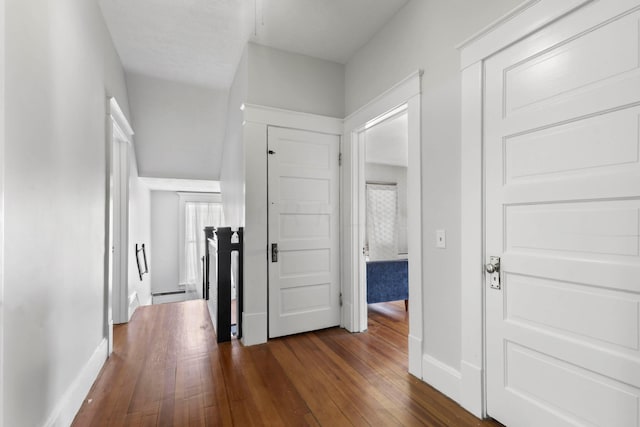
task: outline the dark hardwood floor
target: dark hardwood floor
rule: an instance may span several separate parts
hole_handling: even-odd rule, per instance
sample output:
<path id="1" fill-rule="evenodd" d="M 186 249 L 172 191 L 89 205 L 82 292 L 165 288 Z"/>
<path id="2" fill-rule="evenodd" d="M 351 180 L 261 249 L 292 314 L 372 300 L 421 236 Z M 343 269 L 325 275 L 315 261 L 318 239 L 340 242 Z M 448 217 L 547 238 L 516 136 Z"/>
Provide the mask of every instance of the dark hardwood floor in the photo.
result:
<path id="1" fill-rule="evenodd" d="M 239 342 L 217 344 L 204 302 L 198 300 L 138 308 L 129 324 L 116 326 L 114 352 L 105 365 L 74 421 L 74 426 L 227 426 L 273 425 L 294 426 L 304 425 L 323 426 L 363 425 L 382 426 L 411 425 L 444 426 L 499 426 L 496 422 L 479 420 L 442 394 L 407 373 L 407 318 L 403 302 L 370 305 L 369 331 L 355 335 L 336 328 L 271 340 L 266 344 L 244 348 Z"/>

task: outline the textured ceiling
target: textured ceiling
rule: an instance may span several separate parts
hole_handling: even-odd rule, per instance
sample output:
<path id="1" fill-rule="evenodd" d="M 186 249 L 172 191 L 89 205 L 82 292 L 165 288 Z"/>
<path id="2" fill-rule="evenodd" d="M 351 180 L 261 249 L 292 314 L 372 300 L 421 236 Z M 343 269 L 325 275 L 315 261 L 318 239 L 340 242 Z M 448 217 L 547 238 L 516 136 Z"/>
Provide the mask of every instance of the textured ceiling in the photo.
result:
<path id="1" fill-rule="evenodd" d="M 344 63 L 386 23 L 408 0 L 99 0 L 106 21 L 126 70 L 165 79 L 223 89 L 230 86 L 244 46 L 249 40 L 279 49 Z"/>
<path id="2" fill-rule="evenodd" d="M 221 89 L 229 86 L 244 46 L 253 28 L 254 9 L 252 0 L 98 0 L 124 67 L 128 71 L 175 81 L 208 86 Z"/>
<path id="3" fill-rule="evenodd" d="M 257 43 L 297 53 L 341 63 L 346 63 L 356 51 L 368 41 L 408 0 L 261 0 L 256 11 L 255 27 L 251 39 Z"/>

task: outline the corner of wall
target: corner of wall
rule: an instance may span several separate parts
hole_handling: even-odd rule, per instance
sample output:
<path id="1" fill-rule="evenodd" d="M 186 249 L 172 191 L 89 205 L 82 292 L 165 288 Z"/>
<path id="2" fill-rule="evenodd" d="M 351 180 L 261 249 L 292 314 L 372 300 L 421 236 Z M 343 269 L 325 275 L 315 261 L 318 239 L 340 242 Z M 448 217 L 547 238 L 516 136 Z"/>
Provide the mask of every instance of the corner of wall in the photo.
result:
<path id="1" fill-rule="evenodd" d="M 484 418 L 485 416 L 483 401 L 483 395 L 482 391 L 484 390 L 483 371 L 480 367 L 476 366 L 462 360 L 461 367 L 460 398 L 458 401 L 459 404 L 478 418 Z"/>
<path id="2" fill-rule="evenodd" d="M 150 189 L 140 180 L 137 165 L 137 160 L 134 146 L 130 145 L 130 151 L 129 204 L 130 208 L 129 215 L 129 239 L 130 251 L 128 267 L 129 319 L 137 307 L 141 305 L 148 305 L 151 301 L 151 284 L 150 273 L 143 274 L 141 281 L 136 261 L 135 245 L 145 245 L 147 261 L 149 264 L 150 254 L 148 250 L 151 245 L 151 226 Z"/>
<path id="3" fill-rule="evenodd" d="M 88 361 L 82 368 L 77 376 L 58 401 L 56 406 L 44 425 L 45 427 L 64 426 L 69 426 L 73 421 L 98 375 L 103 365 L 107 358 L 108 346 L 107 339 L 103 338 Z"/>
<path id="4" fill-rule="evenodd" d="M 422 365 L 422 347 L 422 338 L 414 336 L 410 334 L 408 337 L 408 346 L 409 364 L 408 369 L 409 373 L 421 379 L 423 378 Z"/>
<path id="5" fill-rule="evenodd" d="M 268 338 L 267 333 L 267 312 L 257 313 L 252 313 L 250 314 L 246 312 L 242 314 L 243 328 L 243 332 L 242 343 L 246 346 L 261 344 L 266 343 Z"/>
<path id="6" fill-rule="evenodd" d="M 457 402 L 460 402 L 461 378 L 461 373 L 457 370 L 433 357 L 427 354 L 424 354 L 422 364 L 422 376 L 423 380 L 450 398 Z"/>
<path id="7" fill-rule="evenodd" d="M 243 129 L 243 115 L 240 108 L 246 101 L 248 86 L 248 47 L 246 46 L 241 57 L 228 95 L 226 129 L 223 144 L 220 179 L 221 194 L 226 225 L 234 227 L 244 226 L 244 158 Z"/>

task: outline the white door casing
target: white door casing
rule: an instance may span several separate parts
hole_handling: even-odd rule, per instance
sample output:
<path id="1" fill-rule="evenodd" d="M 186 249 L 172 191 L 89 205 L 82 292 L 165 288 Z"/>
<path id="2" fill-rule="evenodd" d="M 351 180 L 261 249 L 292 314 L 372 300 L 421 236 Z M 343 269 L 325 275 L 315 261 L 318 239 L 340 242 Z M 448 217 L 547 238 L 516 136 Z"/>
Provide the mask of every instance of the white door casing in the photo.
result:
<path id="1" fill-rule="evenodd" d="M 486 346 L 488 414 L 509 425 L 638 425 L 640 385 L 639 326 L 640 280 L 640 166 L 638 162 L 640 102 L 639 38 L 638 29 L 640 1 L 613 2 L 563 2 L 555 5 L 557 10 L 588 4 L 553 23 L 544 1 L 504 21 L 505 32 L 517 37 L 514 21 L 529 17 L 518 26 L 525 29 L 530 21 L 547 27 L 481 63 L 465 63 L 465 58 L 492 53 L 484 43 L 493 36 L 482 36 L 463 57 L 463 106 L 463 151 L 470 150 L 463 161 L 473 172 L 463 171 L 463 206 L 476 206 L 478 194 L 469 179 L 477 172 L 478 146 L 484 143 L 486 199 L 486 263 L 491 255 L 502 256 L 501 290 L 489 289 L 490 276 L 486 284 Z M 468 245 L 463 251 L 463 266 L 470 266 L 475 254 Z M 463 318 L 463 333 L 469 333 L 470 317 Z M 473 396 L 462 404 L 477 411 Z M 463 386 L 465 357 L 475 356 L 463 347 Z M 482 113 L 485 117 L 483 139 L 479 139 Z M 481 101 L 482 81 L 486 81 L 484 106 Z M 471 285 L 474 273 L 462 277 Z M 467 231 L 478 232 L 474 226 L 467 226 Z"/>
<path id="2" fill-rule="evenodd" d="M 132 141 L 133 131 L 114 97 L 109 100 L 109 115 L 107 121 L 108 136 L 107 141 L 110 147 L 110 177 L 109 194 L 107 194 L 107 202 L 109 206 L 109 218 L 107 218 L 109 229 L 106 238 L 107 242 L 106 247 L 108 259 L 106 268 L 109 272 L 106 285 L 108 289 L 107 318 L 109 353 L 112 349 L 113 331 L 113 323 L 126 323 L 129 319 L 128 284 L 128 233 L 129 211 L 129 145 Z"/>
<path id="3" fill-rule="evenodd" d="M 418 70 L 346 118 L 344 126 L 345 140 L 345 160 L 343 168 L 344 185 L 343 189 L 345 212 L 343 220 L 345 257 L 343 275 L 345 307 L 343 311 L 343 320 L 345 328 L 353 332 L 359 332 L 367 329 L 367 314 L 365 274 L 366 265 L 362 251 L 365 238 L 365 143 L 364 132 L 367 127 L 393 114 L 399 107 L 406 105 L 408 120 L 407 218 L 407 232 L 409 276 L 409 317 L 408 358 L 409 372 L 419 378 L 424 378 L 422 342 L 423 332 L 422 297 L 422 206 L 421 185 L 422 181 L 421 164 L 421 103 L 420 99 L 422 71 Z"/>
<path id="4" fill-rule="evenodd" d="M 269 267 L 269 338 L 340 325 L 339 182 L 338 160 L 340 141 L 339 136 L 270 126 L 268 130 L 268 155 Z M 277 252 L 272 250 L 277 244 Z"/>
<path id="5" fill-rule="evenodd" d="M 4 185 L 5 163 L 5 55 L 1 55 L 0 58 L 0 377 L 4 379 L 4 273 Z M 4 408 L 3 404 L 4 400 L 4 381 L 0 381 L 0 427 L 4 425 Z M 5 0 L 0 0 L 0 28 L 5 28 Z M 5 52 L 5 30 L 0 33 L 0 52 Z"/>
<path id="6" fill-rule="evenodd" d="M 113 283 L 114 261 L 114 156 L 114 144 L 112 136 L 113 130 L 112 118 L 109 114 L 106 121 L 107 137 L 106 139 L 107 179 L 105 191 L 106 197 L 106 218 L 105 241 L 105 274 L 104 272 L 105 286 L 104 325 L 108 348 L 107 353 L 108 357 L 112 354 L 114 341 L 113 330 Z"/>

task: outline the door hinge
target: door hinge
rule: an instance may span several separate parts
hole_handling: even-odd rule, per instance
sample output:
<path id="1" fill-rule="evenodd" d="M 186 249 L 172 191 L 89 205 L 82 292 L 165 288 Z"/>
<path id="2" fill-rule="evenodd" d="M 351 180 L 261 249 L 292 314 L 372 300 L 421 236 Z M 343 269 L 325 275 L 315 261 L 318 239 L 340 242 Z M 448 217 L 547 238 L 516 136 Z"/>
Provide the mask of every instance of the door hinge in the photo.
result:
<path id="1" fill-rule="evenodd" d="M 341 308 L 343 305 L 343 296 L 341 292 L 339 295 L 339 304 Z"/>
<path id="2" fill-rule="evenodd" d="M 342 153 L 339 153 L 338 160 L 339 166 L 342 166 Z"/>

